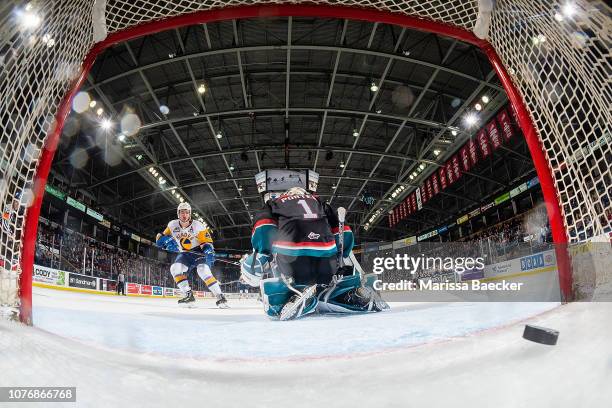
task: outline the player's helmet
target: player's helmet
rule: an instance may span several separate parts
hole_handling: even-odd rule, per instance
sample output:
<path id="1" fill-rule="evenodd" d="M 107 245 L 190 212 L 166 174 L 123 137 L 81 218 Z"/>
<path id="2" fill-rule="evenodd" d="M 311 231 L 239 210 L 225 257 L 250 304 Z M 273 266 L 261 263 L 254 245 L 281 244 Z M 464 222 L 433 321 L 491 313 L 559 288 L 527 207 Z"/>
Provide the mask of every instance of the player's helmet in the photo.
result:
<path id="1" fill-rule="evenodd" d="M 180 203 L 177 208 L 177 217 L 180 217 L 180 215 L 179 215 L 181 210 L 188 210 L 191 216 L 191 207 L 189 203 L 185 202 L 182 203 Z"/>
<path id="2" fill-rule="evenodd" d="M 284 195 L 305 195 L 309 194 L 304 188 L 300 187 L 292 187 L 285 192 Z"/>

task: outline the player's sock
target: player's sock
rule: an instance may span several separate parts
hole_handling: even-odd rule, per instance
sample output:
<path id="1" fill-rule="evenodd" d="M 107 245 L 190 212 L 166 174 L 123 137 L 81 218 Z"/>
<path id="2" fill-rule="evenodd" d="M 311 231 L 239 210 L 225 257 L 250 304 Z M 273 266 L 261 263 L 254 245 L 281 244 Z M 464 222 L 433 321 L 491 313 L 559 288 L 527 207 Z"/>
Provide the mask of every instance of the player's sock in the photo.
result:
<path id="1" fill-rule="evenodd" d="M 204 282 L 211 292 L 217 297 L 223 294 L 221 288 L 216 278 L 212 274 L 208 265 L 204 264 L 200 264 L 197 268 L 197 272 L 200 277 Z"/>
<path id="2" fill-rule="evenodd" d="M 176 284 L 179 289 L 183 294 L 187 294 L 191 289 L 186 274 L 188 268 L 184 265 L 179 263 L 175 263 L 171 266 L 170 271 L 174 279 Z"/>

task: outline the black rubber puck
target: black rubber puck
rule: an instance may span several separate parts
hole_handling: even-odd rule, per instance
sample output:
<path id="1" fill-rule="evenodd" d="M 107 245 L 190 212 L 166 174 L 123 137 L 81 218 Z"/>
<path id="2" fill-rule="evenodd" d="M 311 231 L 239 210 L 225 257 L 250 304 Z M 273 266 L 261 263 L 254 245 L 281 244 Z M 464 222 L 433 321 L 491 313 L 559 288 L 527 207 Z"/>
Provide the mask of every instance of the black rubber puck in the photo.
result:
<path id="1" fill-rule="evenodd" d="M 555 345 L 559 336 L 559 332 L 555 330 L 543 327 L 536 326 L 532 325 L 526 325 L 524 330 L 523 337 L 525 339 L 542 344 L 549 345 Z"/>

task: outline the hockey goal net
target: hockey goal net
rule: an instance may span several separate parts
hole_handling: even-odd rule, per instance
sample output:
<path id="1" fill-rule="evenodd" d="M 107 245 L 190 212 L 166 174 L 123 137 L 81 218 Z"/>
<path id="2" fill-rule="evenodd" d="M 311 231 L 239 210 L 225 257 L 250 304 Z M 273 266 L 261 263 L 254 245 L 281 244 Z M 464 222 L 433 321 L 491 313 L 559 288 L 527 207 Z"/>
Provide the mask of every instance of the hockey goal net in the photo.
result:
<path id="1" fill-rule="evenodd" d="M 28 3 L 9 0 L 0 5 L 0 139 L 0 197 L 3 207 L 2 229 L 0 233 L 0 305 L 4 314 L 14 315 L 21 308 L 21 319 L 29 323 L 31 310 L 31 279 L 37 221 L 47 176 L 64 120 L 70 110 L 70 98 L 81 84 L 98 52 L 115 42 L 182 25 L 239 18 L 296 15 L 360 19 L 407 26 L 453 36 L 481 46 L 491 59 L 517 113 L 528 142 L 543 188 L 555 241 L 560 243 L 584 241 L 608 232 L 612 210 L 612 145 L 610 129 L 612 118 L 610 8 L 599 1 L 503 0 L 369 0 L 266 1 L 262 0 L 75 0 L 71 1 L 41 0 Z"/>

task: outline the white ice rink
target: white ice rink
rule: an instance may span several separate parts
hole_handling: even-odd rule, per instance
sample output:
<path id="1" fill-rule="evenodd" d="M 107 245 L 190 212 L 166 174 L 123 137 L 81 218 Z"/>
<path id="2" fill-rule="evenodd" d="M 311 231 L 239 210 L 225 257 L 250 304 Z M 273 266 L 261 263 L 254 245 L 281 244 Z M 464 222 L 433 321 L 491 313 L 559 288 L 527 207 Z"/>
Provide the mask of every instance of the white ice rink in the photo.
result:
<path id="1" fill-rule="evenodd" d="M 231 310 L 217 310 L 212 301 L 199 300 L 197 309 L 181 309 L 174 299 L 162 299 L 102 296 L 34 288 L 34 329 L 0 321 L 0 386 L 77 386 L 77 406 L 116 406 L 299 407 L 303 406 L 356 407 L 524 407 L 612 407 L 612 303 L 576 303 L 563 306 L 547 303 L 466 303 L 392 304 L 392 310 L 386 313 L 337 317 L 312 317 L 290 322 L 272 322 L 264 316 L 259 303 L 251 300 L 230 300 Z M 521 335 L 526 322 L 561 330 L 557 346 L 545 346 L 522 340 Z"/>

